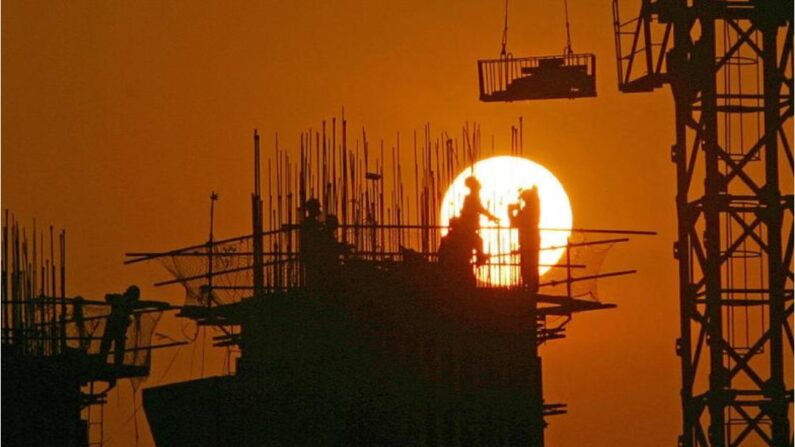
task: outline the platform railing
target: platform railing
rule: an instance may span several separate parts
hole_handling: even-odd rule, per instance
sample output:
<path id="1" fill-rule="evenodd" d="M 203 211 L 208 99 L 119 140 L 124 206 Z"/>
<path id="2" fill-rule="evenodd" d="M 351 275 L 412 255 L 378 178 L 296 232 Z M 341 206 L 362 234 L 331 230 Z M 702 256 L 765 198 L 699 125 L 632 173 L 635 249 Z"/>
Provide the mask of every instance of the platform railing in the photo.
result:
<path id="1" fill-rule="evenodd" d="M 439 248 L 448 227 L 421 225 L 383 225 L 363 224 L 340 226 L 328 231 L 318 245 L 301 248 L 301 225 L 286 226 L 279 231 L 263 232 L 263 247 L 267 248 L 262 252 L 263 288 L 264 293 L 275 293 L 306 286 L 306 265 L 331 265 L 351 268 L 368 265 L 380 269 L 394 269 L 411 262 L 428 264 L 432 268 L 439 263 Z M 213 257 L 208 256 L 209 246 L 188 251 L 172 252 L 162 255 L 175 258 L 176 263 L 192 263 L 199 268 L 194 275 L 182 275 L 155 285 L 187 284 L 197 290 L 211 284 L 215 304 L 231 303 L 253 291 L 254 253 L 250 250 L 251 240 L 234 239 L 212 245 Z M 475 286 L 486 288 L 508 288 L 521 286 L 521 261 L 519 253 L 517 229 L 509 227 L 486 227 L 478 231 L 482 239 L 485 256 L 479 259 L 473 254 L 469 261 L 472 266 Z M 559 259 L 556 263 L 539 265 L 544 270 L 565 270 L 569 274 L 587 266 L 574 264 L 566 258 L 567 245 L 565 235 L 560 245 L 540 248 L 560 252 Z M 213 260 L 212 281 L 208 281 L 206 264 L 208 259 Z M 563 276 L 556 274 L 552 286 L 561 283 Z M 568 231 L 563 228 L 542 231 Z M 224 294 L 238 298 L 222 298 Z"/>
<path id="2" fill-rule="evenodd" d="M 528 71 L 541 67 L 544 61 L 563 60 L 563 67 L 571 67 L 578 66 L 585 67 L 587 76 L 592 79 L 595 75 L 596 60 L 594 54 L 566 54 L 562 55 L 516 58 L 510 55 L 496 59 L 482 60 L 478 61 L 478 67 L 480 99 L 485 101 L 507 91 L 512 83 L 518 79 L 526 77 Z"/>
<path id="3" fill-rule="evenodd" d="M 261 262 L 256 264 L 251 235 L 217 241 L 213 243 L 158 253 L 128 253 L 128 263 L 159 259 L 173 275 L 174 279 L 158 282 L 156 286 L 180 284 L 188 291 L 187 305 L 217 305 L 230 304 L 254 295 L 254 268 L 262 268 L 262 293 L 279 293 L 306 286 L 307 267 L 339 273 L 338 268 L 353 273 L 358 267 L 386 270 L 406 268 L 403 264 L 426 265 L 431 270 L 440 270 L 439 246 L 449 230 L 446 226 L 371 223 L 327 226 L 322 221 L 312 230 L 320 233 L 308 238 L 313 243 L 302 248 L 302 224 L 283 225 L 280 229 L 262 232 Z M 541 228 L 543 242 L 545 234 L 559 241 L 551 246 L 541 246 L 540 269 L 547 272 L 541 279 L 542 292 L 571 296 L 572 283 L 581 291 L 583 282 L 630 272 L 598 273 L 602 261 L 588 254 L 599 246 L 604 247 L 629 240 L 623 236 L 655 234 L 647 231 L 584 229 L 557 229 Z M 479 261 L 474 253 L 468 261 L 473 269 L 475 286 L 485 288 L 509 288 L 522 287 L 521 270 L 517 228 L 494 226 L 477 230 L 484 242 L 484 255 Z M 571 234 L 576 236 L 574 242 L 569 238 Z"/>
<path id="4" fill-rule="evenodd" d="M 625 21 L 621 19 L 620 0 L 613 0 L 612 6 L 616 59 L 616 66 L 619 89 L 624 92 L 649 92 L 663 85 L 667 49 L 673 40 L 671 22 L 662 28 L 650 26 L 655 18 L 655 3 L 651 0 L 642 0 L 639 14 L 633 18 Z"/>

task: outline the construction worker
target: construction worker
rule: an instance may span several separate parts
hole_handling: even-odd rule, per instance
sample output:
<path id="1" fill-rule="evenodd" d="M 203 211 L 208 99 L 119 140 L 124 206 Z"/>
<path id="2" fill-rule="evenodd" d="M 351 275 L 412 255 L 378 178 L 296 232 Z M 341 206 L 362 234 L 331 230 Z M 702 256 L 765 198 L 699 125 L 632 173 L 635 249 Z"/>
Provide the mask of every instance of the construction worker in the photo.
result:
<path id="1" fill-rule="evenodd" d="M 91 341 L 90 336 L 86 331 L 84 314 L 83 309 L 85 298 L 81 296 L 75 296 L 73 303 L 73 311 L 72 320 L 74 321 L 77 333 L 78 341 L 78 349 L 84 352 L 87 352 L 90 346 Z"/>
<path id="2" fill-rule="evenodd" d="M 104 299 L 111 306 L 111 310 L 106 320 L 106 324 L 100 347 L 100 357 L 105 361 L 110 351 L 112 344 L 114 347 L 114 364 L 119 365 L 123 363 L 124 349 L 126 342 L 126 332 L 131 323 L 134 302 L 140 298 L 140 292 L 136 286 L 131 286 L 122 294 L 107 294 Z"/>
<path id="3" fill-rule="evenodd" d="M 493 222 L 499 222 L 498 218 L 488 211 L 482 203 L 480 196 L 480 192 L 482 188 L 480 183 L 475 176 L 470 176 L 465 181 L 465 186 L 469 189 L 469 193 L 465 196 L 460 216 L 460 226 L 461 230 L 467 238 L 471 238 L 471 243 L 474 247 L 476 254 L 476 261 L 479 266 L 485 263 L 485 257 L 483 251 L 483 240 L 477 232 L 480 227 L 480 216 L 483 215 Z"/>
<path id="4" fill-rule="evenodd" d="M 511 226 L 518 229 L 519 237 L 519 248 L 522 282 L 532 293 L 537 293 L 539 285 L 539 261 L 540 239 L 539 225 L 540 221 L 540 201 L 537 186 L 520 191 L 520 200 L 524 204 L 517 203 L 508 205 L 508 212 Z"/>
<path id="5" fill-rule="evenodd" d="M 106 325 L 100 347 L 100 358 L 105 362 L 113 344 L 114 365 L 122 365 L 124 359 L 127 330 L 132 322 L 132 318 L 135 311 L 149 308 L 163 310 L 169 307 L 167 303 L 150 301 L 140 301 L 140 289 L 133 284 L 122 294 L 107 294 L 104 299 L 111 306 L 111 310 L 106 320 Z"/>
<path id="6" fill-rule="evenodd" d="M 474 247 L 472 243 L 474 240 L 463 232 L 459 218 L 453 217 L 449 221 L 450 230 L 442 239 L 440 244 L 438 253 L 440 266 L 444 273 L 445 280 L 452 284 L 474 286 L 476 282 L 473 269 L 471 263 L 472 254 Z"/>
<path id="7" fill-rule="evenodd" d="M 299 237 L 301 261 L 304 267 L 305 285 L 315 287 L 328 283 L 329 276 L 333 275 L 334 269 L 338 261 L 338 256 L 341 252 L 342 248 L 335 238 L 335 234 L 339 225 L 336 217 L 328 216 L 325 223 L 320 220 L 321 214 L 321 206 L 318 199 L 311 198 L 302 206 L 303 216 Z"/>

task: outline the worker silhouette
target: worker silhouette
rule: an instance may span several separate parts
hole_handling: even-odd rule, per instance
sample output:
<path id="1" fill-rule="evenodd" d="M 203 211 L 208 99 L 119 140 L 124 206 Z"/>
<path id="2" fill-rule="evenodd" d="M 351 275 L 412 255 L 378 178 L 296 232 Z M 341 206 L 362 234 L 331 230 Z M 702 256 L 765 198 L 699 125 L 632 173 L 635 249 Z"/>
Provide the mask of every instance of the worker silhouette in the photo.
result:
<path id="1" fill-rule="evenodd" d="M 305 285 L 313 288 L 325 285 L 333 274 L 338 263 L 338 256 L 342 251 L 342 246 L 336 239 L 336 231 L 339 226 L 336 216 L 329 215 L 325 222 L 321 221 L 322 210 L 319 200 L 311 197 L 302 207 L 303 214 L 299 237 L 301 261 L 304 267 Z"/>
<path id="2" fill-rule="evenodd" d="M 122 294 L 107 294 L 104 299 L 111 306 L 111 310 L 106 320 L 106 324 L 100 347 L 100 358 L 105 362 L 113 344 L 113 364 L 122 365 L 124 359 L 127 331 L 132 321 L 133 314 L 137 310 L 143 310 L 148 308 L 164 310 L 168 307 L 168 303 L 140 300 L 140 289 L 133 284 Z"/>
<path id="3" fill-rule="evenodd" d="M 520 201 L 523 203 L 508 204 L 508 212 L 511 226 L 518 229 L 521 273 L 523 285 L 533 293 L 537 293 L 539 285 L 539 265 L 540 233 L 539 229 L 540 217 L 540 201 L 537 186 L 520 191 Z"/>
<path id="4" fill-rule="evenodd" d="M 445 281 L 451 284 L 460 285 L 475 286 L 476 282 L 474 272 L 471 263 L 472 254 L 475 249 L 475 240 L 463 230 L 460 218 L 454 217 L 449 221 L 450 228 L 449 232 L 443 237 L 440 244 L 438 253 L 440 266 L 442 270 Z"/>
<path id="5" fill-rule="evenodd" d="M 83 310 L 85 302 L 85 298 L 81 296 L 76 296 L 73 301 L 73 307 L 72 320 L 74 321 L 77 333 L 78 349 L 84 353 L 88 351 L 91 341 L 89 334 L 87 334 L 85 323 L 85 318 Z"/>
<path id="6" fill-rule="evenodd" d="M 462 232 L 461 237 L 472 239 L 466 242 L 475 248 L 476 256 L 476 261 L 477 265 L 481 265 L 485 263 L 485 258 L 483 250 L 483 241 L 478 232 L 480 225 L 480 216 L 483 215 L 493 222 L 499 222 L 498 218 L 488 211 L 482 203 L 480 196 L 480 192 L 482 188 L 480 183 L 476 177 L 472 176 L 465 179 L 465 186 L 469 189 L 469 193 L 465 196 L 460 215 L 459 227 Z"/>

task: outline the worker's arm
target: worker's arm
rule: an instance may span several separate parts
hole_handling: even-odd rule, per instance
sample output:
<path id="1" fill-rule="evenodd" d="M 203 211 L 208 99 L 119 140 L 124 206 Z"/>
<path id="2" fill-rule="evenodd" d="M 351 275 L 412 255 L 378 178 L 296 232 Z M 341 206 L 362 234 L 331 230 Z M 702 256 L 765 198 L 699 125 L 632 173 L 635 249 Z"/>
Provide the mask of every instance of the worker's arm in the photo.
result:
<path id="1" fill-rule="evenodd" d="M 509 204 L 507 207 L 508 214 L 509 220 L 511 226 L 518 226 L 517 214 L 519 210 L 520 206 L 519 204 Z"/>
<path id="2" fill-rule="evenodd" d="M 121 303 L 122 299 L 122 295 L 121 294 L 117 294 L 113 293 L 115 294 L 107 294 L 105 295 L 105 299 L 106 303 L 107 303 L 113 306 L 113 305 L 117 305 Z"/>
<path id="3" fill-rule="evenodd" d="M 480 206 L 480 210 L 481 214 L 485 215 L 488 219 L 494 222 L 498 222 L 499 220 L 498 218 L 491 213 L 481 203 Z"/>

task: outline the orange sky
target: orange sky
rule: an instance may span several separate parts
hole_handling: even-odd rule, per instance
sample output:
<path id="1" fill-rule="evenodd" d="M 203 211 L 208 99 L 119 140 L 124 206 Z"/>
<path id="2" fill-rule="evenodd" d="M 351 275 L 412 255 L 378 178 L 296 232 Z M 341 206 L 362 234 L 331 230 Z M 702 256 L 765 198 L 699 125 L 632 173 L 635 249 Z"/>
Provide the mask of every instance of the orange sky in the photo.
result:
<path id="1" fill-rule="evenodd" d="M 23 219 L 55 224 L 68 230 L 69 293 L 97 298 L 137 282 L 147 298 L 182 303 L 180 288 L 154 289 L 150 284 L 168 276 L 156 265 L 123 267 L 124 251 L 159 250 L 205 241 L 209 191 L 219 191 L 216 234 L 222 238 L 249 231 L 251 132 L 256 126 L 264 136 L 266 154 L 274 132 L 279 131 L 283 147 L 297 148 L 299 132 L 337 114 L 343 105 L 352 130 L 367 126 L 368 135 L 390 141 L 397 130 L 407 134 L 430 121 L 432 128 L 458 134 L 466 119 L 481 122 L 485 143 L 493 133 L 499 146 L 510 145 L 510 125 L 523 115 L 525 151 L 559 177 L 573 203 L 575 226 L 651 229 L 660 233 L 614 249 L 604 269 L 638 268 L 638 275 L 601 282 L 600 295 L 619 305 L 619 309 L 575 317 L 566 339 L 544 346 L 546 401 L 569 403 L 569 415 L 550 419 L 549 446 L 674 445 L 679 431 L 678 364 L 673 345 L 678 332 L 678 309 L 672 243 L 675 233 L 674 170 L 669 158 L 673 134 L 673 103 L 668 90 L 644 95 L 624 95 L 617 91 L 610 0 L 570 0 L 574 50 L 598 54 L 598 98 L 485 105 L 477 100 L 476 59 L 498 56 L 503 20 L 502 1 L 426 1 L 377 2 L 352 0 L 336 2 L 87 2 L 6 1 L 2 13 L 2 204 Z M 562 1 L 511 2 L 509 49 L 516 55 L 560 53 L 564 44 Z M 130 388 L 124 384 L 112 395 L 105 427 L 110 447 L 135 445 Z M 190 378 L 191 347 L 156 353 L 150 385 Z M 151 445 L 142 410 L 139 415 L 140 445 Z M 209 354 L 211 373 L 218 373 L 220 356 Z M 178 323 L 170 321 L 163 327 L 178 335 Z M 175 354 L 175 367 L 165 370 Z"/>

